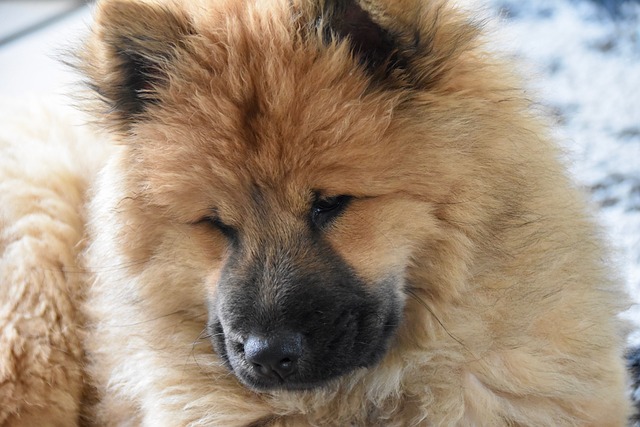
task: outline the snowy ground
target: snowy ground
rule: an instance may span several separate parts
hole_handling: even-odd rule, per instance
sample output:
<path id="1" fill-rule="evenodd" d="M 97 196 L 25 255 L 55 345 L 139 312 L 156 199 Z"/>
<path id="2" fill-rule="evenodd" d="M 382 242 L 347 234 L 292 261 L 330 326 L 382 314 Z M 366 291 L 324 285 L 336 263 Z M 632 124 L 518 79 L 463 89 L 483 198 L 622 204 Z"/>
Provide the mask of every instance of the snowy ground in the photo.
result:
<path id="1" fill-rule="evenodd" d="M 500 17 L 497 35 L 507 51 L 522 60 L 524 70 L 531 79 L 531 98 L 540 100 L 544 108 L 551 112 L 558 125 L 557 134 L 567 151 L 567 159 L 577 180 L 590 194 L 598 213 L 598 219 L 603 225 L 615 249 L 618 270 L 635 300 L 640 302 L 640 1 L 601 0 L 597 2 L 585 0 L 486 0 L 490 13 Z M 640 306 L 630 309 L 630 316 L 640 321 Z M 635 345 L 640 344 L 640 332 L 631 339 Z"/>

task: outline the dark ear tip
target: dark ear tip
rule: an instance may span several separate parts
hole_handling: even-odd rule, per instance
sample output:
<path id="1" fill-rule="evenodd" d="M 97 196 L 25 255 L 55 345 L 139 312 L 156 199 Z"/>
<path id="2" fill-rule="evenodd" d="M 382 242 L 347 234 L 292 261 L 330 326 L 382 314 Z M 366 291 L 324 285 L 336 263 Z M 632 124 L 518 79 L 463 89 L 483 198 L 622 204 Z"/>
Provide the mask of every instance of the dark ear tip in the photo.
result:
<path id="1" fill-rule="evenodd" d="M 385 68 L 396 66 L 399 62 L 396 57 L 398 50 L 397 44 L 391 32 L 376 22 L 366 10 L 362 8 L 358 2 L 354 0 L 335 1 L 326 1 L 324 11 L 326 25 L 325 29 L 325 38 L 334 35 L 341 40 L 348 40 L 352 50 L 359 60 L 370 72 L 377 74 L 383 66 L 385 72 L 392 71 Z"/>
<path id="2" fill-rule="evenodd" d="M 156 101 L 159 89 L 166 79 L 167 66 L 170 62 L 178 46 L 183 46 L 181 39 L 194 32 L 191 20 L 179 3 L 161 3 L 142 0 L 102 0 L 97 6 L 92 34 L 80 56 L 82 63 L 78 65 L 90 79 L 90 87 L 94 88 L 98 99 L 107 104 L 108 119 L 121 128 L 127 129 L 133 121 L 137 120 L 150 104 Z"/>

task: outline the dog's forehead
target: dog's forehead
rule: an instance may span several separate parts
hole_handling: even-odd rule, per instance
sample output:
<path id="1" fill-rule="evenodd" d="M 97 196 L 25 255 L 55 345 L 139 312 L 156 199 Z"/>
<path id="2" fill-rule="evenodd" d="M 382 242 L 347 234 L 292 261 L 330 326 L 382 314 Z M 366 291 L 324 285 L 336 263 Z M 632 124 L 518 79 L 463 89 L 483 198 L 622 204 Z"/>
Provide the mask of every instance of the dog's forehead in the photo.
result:
<path id="1" fill-rule="evenodd" d="M 319 167 L 338 166 L 348 145 L 352 151 L 358 144 L 371 147 L 389 125 L 398 95 L 373 88 L 370 77 L 353 59 L 346 48 L 319 48 L 317 43 L 310 41 L 303 43 L 289 35 L 280 34 L 266 42 L 267 35 L 260 35 L 247 29 L 247 37 L 225 35 L 224 53 L 220 51 L 220 41 L 213 36 L 208 41 L 208 58 L 200 58 L 198 62 L 209 61 L 212 66 L 200 68 L 197 76 L 181 78 L 171 82 L 174 91 L 182 95 L 176 99 L 173 117 L 162 122 L 173 123 L 186 135 L 184 144 L 189 138 L 200 147 L 208 148 L 204 153 L 223 165 L 243 162 L 243 170 L 252 164 L 252 170 L 264 172 L 267 177 L 286 174 L 295 169 L 310 171 Z M 184 69 L 193 68 L 193 57 L 182 60 Z"/>
<path id="2" fill-rule="evenodd" d="M 389 132 L 399 98 L 398 94 L 378 87 L 344 44 L 327 45 L 312 37 L 300 38 L 289 6 L 278 11 L 236 6 L 233 13 L 207 21 L 203 18 L 190 42 L 192 50 L 175 59 L 175 73 L 169 80 L 168 96 L 149 110 L 150 119 L 137 127 L 136 132 L 145 143 L 139 145 L 143 157 L 154 174 L 143 179 L 150 183 L 150 191 L 169 195 L 168 200 L 183 200 L 185 194 L 194 194 L 189 199 L 191 204 L 204 193 L 212 200 L 224 195 L 226 199 L 248 204 L 254 199 L 253 188 L 271 189 L 275 199 L 286 204 L 303 200 L 307 204 L 309 191 L 321 190 L 331 194 L 371 195 L 375 185 L 388 185 L 391 181 L 381 173 L 391 159 L 400 154 L 398 132 Z"/>

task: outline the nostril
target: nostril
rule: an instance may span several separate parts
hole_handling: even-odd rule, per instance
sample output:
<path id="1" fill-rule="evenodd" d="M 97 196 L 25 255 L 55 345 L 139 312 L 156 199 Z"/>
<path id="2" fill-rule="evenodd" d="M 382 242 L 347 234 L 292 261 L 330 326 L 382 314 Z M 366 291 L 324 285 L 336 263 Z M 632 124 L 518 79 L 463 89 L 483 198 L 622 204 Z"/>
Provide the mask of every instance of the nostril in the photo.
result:
<path id="1" fill-rule="evenodd" d="M 284 358 L 278 362 L 273 368 L 278 374 L 283 379 L 290 375 L 295 371 L 296 367 L 296 362 L 290 358 Z"/>
<path id="2" fill-rule="evenodd" d="M 237 341 L 233 341 L 231 344 L 232 348 L 234 352 L 239 354 L 243 354 L 245 350 L 244 347 L 244 343 Z"/>
<path id="3" fill-rule="evenodd" d="M 272 372 L 270 368 L 267 366 L 259 364 L 260 363 L 251 362 L 251 364 L 254 370 L 264 376 L 269 376 Z"/>
<path id="4" fill-rule="evenodd" d="M 297 369 L 297 363 L 301 356 L 303 351 L 301 334 L 284 332 L 267 337 L 255 335 L 250 335 L 244 343 L 245 355 L 246 360 L 253 366 L 255 372 L 264 377 L 284 379 L 294 373 Z"/>
<path id="5" fill-rule="evenodd" d="M 290 358 L 283 358 L 279 363 L 279 368 L 284 370 L 289 369 L 293 367 L 294 363 Z"/>

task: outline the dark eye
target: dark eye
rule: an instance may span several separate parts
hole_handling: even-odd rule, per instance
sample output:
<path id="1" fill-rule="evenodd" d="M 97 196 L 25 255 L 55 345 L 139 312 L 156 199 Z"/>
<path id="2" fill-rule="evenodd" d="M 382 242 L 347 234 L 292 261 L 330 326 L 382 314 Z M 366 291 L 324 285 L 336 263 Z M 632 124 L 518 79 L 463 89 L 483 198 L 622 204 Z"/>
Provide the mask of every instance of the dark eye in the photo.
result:
<path id="1" fill-rule="evenodd" d="M 237 230 L 233 227 L 224 223 L 215 215 L 210 215 L 212 216 L 207 216 L 201 219 L 198 223 L 203 223 L 208 225 L 216 229 L 222 233 L 226 237 L 231 240 L 237 240 Z"/>
<path id="2" fill-rule="evenodd" d="M 317 196 L 312 206 L 311 215 L 312 224 L 319 228 L 326 226 L 340 215 L 345 209 L 353 197 L 348 195 L 338 195 L 340 196 L 326 197 Z"/>

